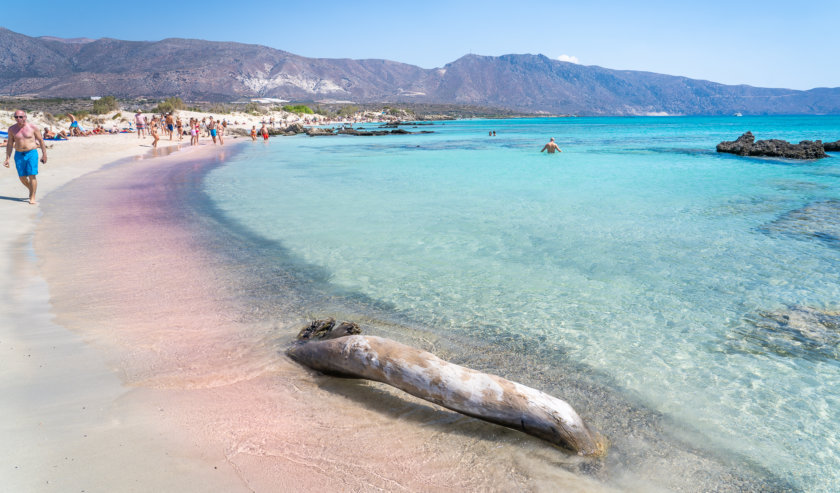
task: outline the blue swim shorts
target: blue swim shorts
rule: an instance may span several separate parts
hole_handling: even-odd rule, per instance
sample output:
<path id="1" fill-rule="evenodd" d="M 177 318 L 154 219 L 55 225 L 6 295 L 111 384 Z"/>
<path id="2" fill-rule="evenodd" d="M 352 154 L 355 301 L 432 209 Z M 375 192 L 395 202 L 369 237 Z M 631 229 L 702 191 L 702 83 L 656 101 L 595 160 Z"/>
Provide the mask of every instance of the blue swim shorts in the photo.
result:
<path id="1" fill-rule="evenodd" d="M 17 170 L 20 177 L 38 175 L 38 167 L 39 157 L 37 149 L 32 149 L 24 152 L 16 151 L 14 157 Z"/>
<path id="2" fill-rule="evenodd" d="M 211 129 L 211 135 L 212 137 L 216 137 L 217 134 L 217 130 L 215 129 Z"/>

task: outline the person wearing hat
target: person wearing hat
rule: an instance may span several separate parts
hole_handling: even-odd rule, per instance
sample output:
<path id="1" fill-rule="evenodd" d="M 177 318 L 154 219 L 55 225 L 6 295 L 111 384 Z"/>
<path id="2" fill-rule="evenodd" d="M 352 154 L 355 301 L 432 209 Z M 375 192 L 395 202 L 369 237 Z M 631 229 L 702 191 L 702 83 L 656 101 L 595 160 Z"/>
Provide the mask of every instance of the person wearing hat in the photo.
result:
<path id="1" fill-rule="evenodd" d="M 138 134 L 138 139 L 142 135 L 144 139 L 146 135 L 145 133 L 146 131 L 146 118 L 138 108 L 135 115 L 135 122 Z"/>

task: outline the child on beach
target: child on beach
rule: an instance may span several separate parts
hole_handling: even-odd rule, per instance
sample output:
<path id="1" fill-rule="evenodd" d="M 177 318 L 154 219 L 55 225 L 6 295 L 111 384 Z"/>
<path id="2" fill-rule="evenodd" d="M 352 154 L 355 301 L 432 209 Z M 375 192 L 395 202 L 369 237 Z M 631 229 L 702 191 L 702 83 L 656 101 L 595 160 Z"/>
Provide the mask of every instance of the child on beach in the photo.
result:
<path id="1" fill-rule="evenodd" d="M 256 141 L 256 138 L 257 134 L 255 126 L 252 126 L 251 132 L 250 133 L 252 140 L 252 141 Z"/>
<path id="2" fill-rule="evenodd" d="M 190 123 L 191 131 L 190 129 L 191 137 L 191 145 L 198 145 L 199 133 L 199 124 L 197 119 L 191 119 Z"/>

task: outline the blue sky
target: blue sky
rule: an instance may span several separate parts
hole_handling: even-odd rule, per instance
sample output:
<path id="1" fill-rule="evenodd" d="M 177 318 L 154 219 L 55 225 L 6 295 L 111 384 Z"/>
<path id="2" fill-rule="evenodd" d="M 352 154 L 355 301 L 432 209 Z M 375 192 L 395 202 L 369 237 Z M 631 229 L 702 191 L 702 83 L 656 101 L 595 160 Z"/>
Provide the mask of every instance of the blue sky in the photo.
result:
<path id="1" fill-rule="evenodd" d="M 837 61 L 840 31 L 835 25 L 840 15 L 840 0 L 817 0 L 804 2 L 715 0 L 693 2 L 667 1 L 491 1 L 477 2 L 425 0 L 413 2 L 389 1 L 232 1 L 202 0 L 193 2 L 167 1 L 91 1 L 75 2 L 46 0 L 39 2 L 8 2 L 0 11 L 0 25 L 24 35 L 152 40 L 175 37 L 261 44 L 305 56 L 332 58 L 382 58 L 431 68 L 440 67 L 468 53 L 497 56 L 512 53 L 540 53 L 613 69 L 641 70 L 734 84 L 801 89 L 820 87 L 840 87 L 840 65 Z"/>

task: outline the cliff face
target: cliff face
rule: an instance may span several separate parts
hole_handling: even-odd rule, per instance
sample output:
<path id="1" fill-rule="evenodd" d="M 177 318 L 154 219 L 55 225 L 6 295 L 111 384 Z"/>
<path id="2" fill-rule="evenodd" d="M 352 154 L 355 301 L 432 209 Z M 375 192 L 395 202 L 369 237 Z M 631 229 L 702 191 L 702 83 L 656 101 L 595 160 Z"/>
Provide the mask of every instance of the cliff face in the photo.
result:
<path id="1" fill-rule="evenodd" d="M 840 88 L 801 91 L 723 85 L 707 81 L 636 71 L 620 71 L 556 61 L 541 55 L 507 55 L 499 57 L 465 56 L 436 70 L 385 60 L 313 59 L 258 45 L 183 39 L 167 39 L 155 42 L 136 42 L 111 39 L 87 40 L 62 40 L 55 38 L 33 38 L 0 28 L 0 96 L 79 97 L 110 95 L 121 97 L 155 97 L 178 96 L 186 100 L 228 100 L 247 97 L 273 97 L 294 100 L 332 99 L 365 102 L 413 102 L 473 104 L 527 111 L 544 111 L 557 114 L 603 115 L 674 114 L 840 114 Z"/>

